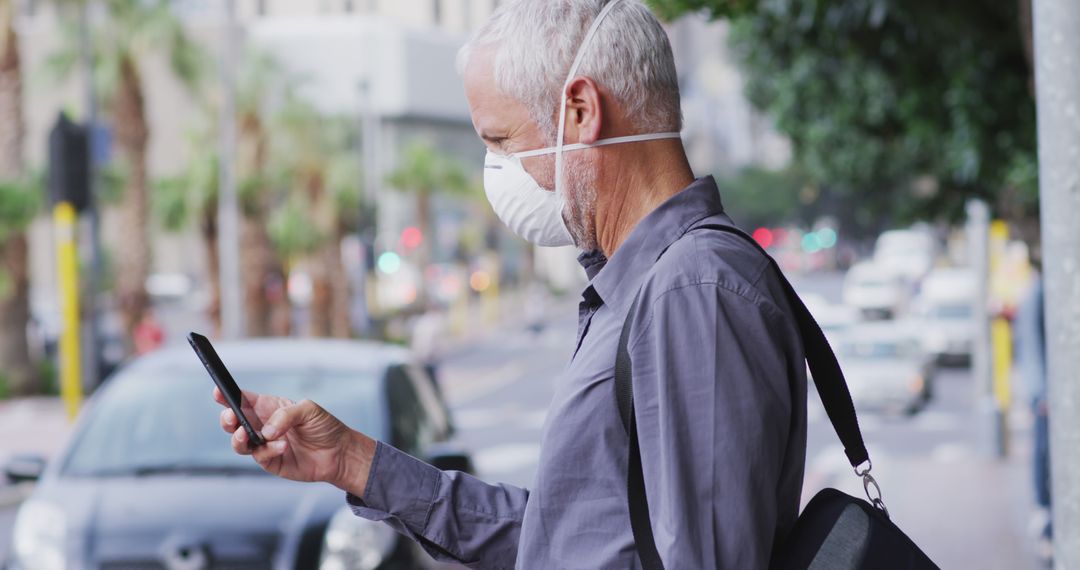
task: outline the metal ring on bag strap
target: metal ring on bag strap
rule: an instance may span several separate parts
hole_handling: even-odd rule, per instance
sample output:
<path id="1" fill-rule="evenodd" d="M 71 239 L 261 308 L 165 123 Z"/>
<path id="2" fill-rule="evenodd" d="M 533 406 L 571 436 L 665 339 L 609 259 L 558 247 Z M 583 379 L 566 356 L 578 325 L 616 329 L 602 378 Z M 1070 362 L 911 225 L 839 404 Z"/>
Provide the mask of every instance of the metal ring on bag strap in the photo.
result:
<path id="1" fill-rule="evenodd" d="M 863 480 L 864 490 L 871 504 L 875 507 L 882 511 L 886 518 L 891 518 L 889 513 L 883 500 L 883 496 L 879 485 L 869 472 L 868 468 L 862 476 Z M 871 494 L 871 486 L 874 492 Z"/>
<path id="2" fill-rule="evenodd" d="M 872 469 L 872 462 L 868 457 L 865 469 L 860 469 L 861 464 L 854 467 L 855 474 L 863 479 L 864 492 L 872 505 L 880 510 L 885 514 L 886 518 L 891 518 L 883 500 L 883 495 L 879 485 L 870 473 Z M 875 491 L 871 494 L 871 486 Z"/>

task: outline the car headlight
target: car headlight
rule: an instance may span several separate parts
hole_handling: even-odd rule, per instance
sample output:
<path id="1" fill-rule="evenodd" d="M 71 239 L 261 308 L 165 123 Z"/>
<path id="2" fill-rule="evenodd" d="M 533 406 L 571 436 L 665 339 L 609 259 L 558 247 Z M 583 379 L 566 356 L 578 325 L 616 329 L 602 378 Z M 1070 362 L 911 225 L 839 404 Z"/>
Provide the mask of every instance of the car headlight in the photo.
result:
<path id="1" fill-rule="evenodd" d="M 64 546 L 66 535 L 66 520 L 63 511 L 55 505 L 46 502 L 30 500 L 22 505 L 17 514 L 13 536 L 13 552 L 17 568 L 28 570 L 65 568 Z"/>
<path id="2" fill-rule="evenodd" d="M 909 388 L 912 393 L 916 394 L 920 394 L 924 391 L 925 385 L 925 377 L 921 374 L 916 374 L 910 379 L 909 384 Z"/>
<path id="3" fill-rule="evenodd" d="M 388 558 L 394 549 L 399 535 L 384 523 L 367 520 L 356 516 L 349 507 L 344 507 L 332 517 L 325 533 L 319 570 L 372 570 Z"/>

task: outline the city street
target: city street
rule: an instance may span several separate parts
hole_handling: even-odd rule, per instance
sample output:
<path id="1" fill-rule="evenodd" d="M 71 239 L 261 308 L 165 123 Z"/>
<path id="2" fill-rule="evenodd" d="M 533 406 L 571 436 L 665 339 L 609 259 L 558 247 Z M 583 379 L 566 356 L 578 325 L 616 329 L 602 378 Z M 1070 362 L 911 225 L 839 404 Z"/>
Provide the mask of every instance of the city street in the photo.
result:
<path id="1" fill-rule="evenodd" d="M 1022 569 L 1035 567 L 1026 533 L 1030 500 L 1028 460 L 1029 446 L 1024 414 L 1013 414 L 1011 459 L 1002 462 L 986 456 L 983 428 L 973 403 L 975 392 L 968 369 L 945 369 L 936 381 L 934 401 L 914 416 L 886 416 L 865 412 L 859 418 L 874 464 L 874 471 L 894 520 L 944 568 Z M 460 442 L 472 451 L 481 478 L 528 487 L 531 483 L 539 451 L 540 436 L 553 380 L 565 366 L 576 331 L 574 299 L 568 298 L 549 307 L 547 325 L 537 333 L 516 322 L 488 330 L 450 353 L 439 375 L 452 406 Z M 861 481 L 852 474 L 825 414 L 811 389 L 807 462 L 804 502 L 822 487 L 833 486 L 856 496 L 863 496 Z M 34 413 L 38 424 L 54 432 L 43 445 L 50 454 L 66 434 L 59 405 L 46 410 L 43 401 L 26 403 L 14 419 Z M 828 274 L 794 281 L 802 293 L 821 295 L 835 302 L 841 277 Z M 8 547 L 16 507 L 0 505 L 0 560 Z"/>
<path id="2" fill-rule="evenodd" d="M 886 416 L 863 412 L 859 420 L 874 463 L 874 472 L 894 521 L 943 568 L 977 568 L 1010 570 L 1037 567 L 1026 534 L 1031 502 L 1028 462 L 1030 444 L 1023 414 L 1014 414 L 1011 457 L 1004 462 L 986 456 L 982 427 L 972 400 L 975 393 L 969 369 L 944 369 L 937 380 L 934 401 L 914 416 Z M 453 407 L 461 441 L 474 452 L 479 475 L 486 480 L 529 486 L 535 469 L 545 409 L 550 398 L 552 381 L 568 359 L 576 328 L 573 306 L 568 304 L 552 312 L 549 324 L 539 335 L 519 327 L 501 331 L 451 356 L 442 372 L 447 393 Z M 819 489 L 832 486 L 858 497 L 864 497 L 861 479 L 854 476 L 822 407 L 811 387 L 804 503 Z M 836 301 L 840 276 L 826 275 L 794 281 L 802 294 L 817 294 Z"/>

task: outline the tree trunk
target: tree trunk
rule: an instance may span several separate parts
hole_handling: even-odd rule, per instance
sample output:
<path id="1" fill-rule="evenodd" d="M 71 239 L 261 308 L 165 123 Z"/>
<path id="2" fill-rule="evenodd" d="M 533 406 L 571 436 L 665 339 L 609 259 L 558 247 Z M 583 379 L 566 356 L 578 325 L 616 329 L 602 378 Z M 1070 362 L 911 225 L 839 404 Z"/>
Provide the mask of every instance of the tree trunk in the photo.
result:
<path id="1" fill-rule="evenodd" d="M 28 245 L 25 233 L 14 233 L 4 242 L 0 244 L 0 273 L 4 274 L 0 282 L 0 376 L 12 394 L 21 395 L 36 393 L 40 390 L 39 379 L 31 361 L 27 336 L 27 325 L 30 319 L 29 300 Z"/>
<path id="2" fill-rule="evenodd" d="M 348 338 L 352 334 L 348 316 L 349 288 L 341 255 L 341 237 L 336 235 L 324 243 L 318 250 L 312 260 L 311 273 L 313 292 L 311 306 L 311 335 L 318 337 Z"/>
<path id="3" fill-rule="evenodd" d="M 207 278 L 210 283 L 210 302 L 207 308 L 207 314 L 215 335 L 219 335 L 221 331 L 221 288 L 220 273 L 221 275 L 218 225 L 216 204 L 211 204 L 205 211 L 201 213 L 202 217 L 200 221 L 200 233 L 205 251 L 207 266 Z"/>
<path id="4" fill-rule="evenodd" d="M 259 185 L 253 194 L 246 197 L 243 210 L 244 218 L 241 230 L 242 256 L 242 272 L 244 279 L 246 332 L 251 337 L 284 336 L 289 334 L 291 314 L 286 288 L 286 278 L 283 266 L 267 231 L 267 213 L 269 209 L 269 189 L 261 182 L 265 172 L 266 145 L 265 134 L 260 118 L 252 113 L 243 113 L 239 122 L 238 169 L 240 180 L 254 180 Z"/>
<path id="5" fill-rule="evenodd" d="M 311 205 L 312 222 L 325 238 L 312 257 L 309 270 L 312 282 L 312 300 L 310 310 L 310 332 L 312 336 L 346 338 L 351 335 L 348 310 L 349 300 L 349 287 L 341 253 L 341 243 L 343 236 L 339 214 L 326 188 L 322 172 L 310 174 L 307 185 L 308 195 Z"/>
<path id="6" fill-rule="evenodd" d="M 342 257 L 341 246 L 344 236 L 340 228 L 332 240 L 332 257 L 328 260 L 332 293 L 331 322 L 331 334 L 337 338 L 347 338 L 351 337 L 350 308 L 350 285 Z"/>
<path id="7" fill-rule="evenodd" d="M 0 244 L 0 376 L 8 383 L 8 387 L 14 394 L 25 394 L 39 391 L 38 379 L 31 361 L 27 339 L 27 326 L 30 321 L 28 244 L 24 230 L 9 233 Z M 11 0 L 0 0 L 0 124 L 5 125 L 0 131 L 0 179 L 15 181 L 23 176 L 23 145 L 25 133 L 22 110 L 22 91 L 20 58 L 18 48 L 18 39 L 13 26 L 14 8 Z"/>
<path id="8" fill-rule="evenodd" d="M 129 343 L 135 328 L 142 318 L 149 304 L 149 299 L 145 289 L 145 284 L 150 268 L 150 250 L 148 226 L 149 219 L 147 185 L 146 153 L 149 136 L 140 78 L 133 59 L 125 56 L 120 64 L 120 75 L 118 89 L 114 101 L 113 116 L 116 142 L 126 162 L 127 176 L 123 200 L 120 206 L 120 228 L 124 233 L 117 246 L 117 275 L 116 286 L 123 323 L 128 334 Z"/>
<path id="9" fill-rule="evenodd" d="M 242 263 L 245 282 L 245 305 L 246 331 L 249 336 L 258 337 L 287 335 L 289 331 L 289 314 L 290 310 L 285 289 L 285 273 L 267 232 L 265 215 L 261 213 L 257 215 L 248 214 L 244 219 L 241 236 L 243 252 Z"/>
<path id="10" fill-rule="evenodd" d="M 334 213 L 324 186 L 324 180 L 321 172 L 313 172 L 308 174 L 305 187 L 310 206 L 311 223 L 319 230 L 324 239 L 310 257 L 308 266 L 312 287 L 312 296 L 309 314 L 309 332 L 312 337 L 330 337 L 332 332 L 333 292 L 332 280 L 334 252 Z"/>
<path id="11" fill-rule="evenodd" d="M 418 251 L 418 257 L 417 261 L 420 279 L 417 291 L 417 303 L 422 308 L 426 308 L 428 303 L 428 292 L 426 270 L 433 260 L 433 249 L 434 237 L 432 233 L 431 210 L 431 192 L 420 190 L 417 194 L 417 225 L 420 230 L 422 238 Z"/>

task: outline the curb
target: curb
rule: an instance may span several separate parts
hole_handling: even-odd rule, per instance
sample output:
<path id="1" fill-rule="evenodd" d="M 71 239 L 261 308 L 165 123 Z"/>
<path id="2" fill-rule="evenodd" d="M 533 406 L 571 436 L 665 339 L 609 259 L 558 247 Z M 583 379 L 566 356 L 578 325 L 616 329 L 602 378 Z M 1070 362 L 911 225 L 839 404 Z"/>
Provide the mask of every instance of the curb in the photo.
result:
<path id="1" fill-rule="evenodd" d="M 0 509 L 9 508 L 18 505 L 26 499 L 31 493 L 34 487 L 34 483 L 19 483 L 21 484 L 0 486 Z"/>

